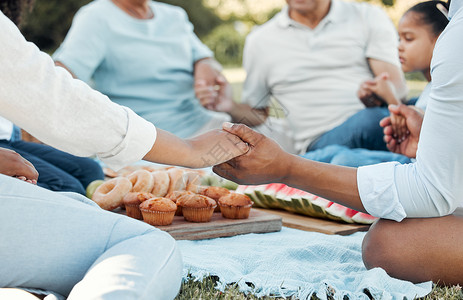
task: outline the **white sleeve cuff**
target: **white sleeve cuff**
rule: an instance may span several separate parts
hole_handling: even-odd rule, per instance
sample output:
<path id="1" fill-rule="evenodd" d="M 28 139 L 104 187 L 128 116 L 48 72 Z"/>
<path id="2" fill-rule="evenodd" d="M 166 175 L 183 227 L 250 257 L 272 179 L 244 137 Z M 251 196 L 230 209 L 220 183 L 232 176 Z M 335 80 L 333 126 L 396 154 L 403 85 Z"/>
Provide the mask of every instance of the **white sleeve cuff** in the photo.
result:
<path id="1" fill-rule="evenodd" d="M 365 166 L 358 168 L 357 175 L 357 182 L 361 200 L 367 212 L 376 217 L 394 220 L 399 222 L 406 217 L 405 211 L 399 200 L 397 191 L 395 187 L 395 166 L 400 163 L 396 162 L 389 162 L 376 165 Z"/>
<path id="2" fill-rule="evenodd" d="M 120 144 L 110 151 L 105 153 L 99 153 L 98 156 L 101 160 L 111 168 L 115 170 L 118 170 L 123 167 L 141 160 L 152 148 L 155 142 L 157 134 L 156 128 L 153 124 L 138 116 L 131 110 L 125 107 L 123 108 L 127 111 L 128 126 L 126 135 Z"/>

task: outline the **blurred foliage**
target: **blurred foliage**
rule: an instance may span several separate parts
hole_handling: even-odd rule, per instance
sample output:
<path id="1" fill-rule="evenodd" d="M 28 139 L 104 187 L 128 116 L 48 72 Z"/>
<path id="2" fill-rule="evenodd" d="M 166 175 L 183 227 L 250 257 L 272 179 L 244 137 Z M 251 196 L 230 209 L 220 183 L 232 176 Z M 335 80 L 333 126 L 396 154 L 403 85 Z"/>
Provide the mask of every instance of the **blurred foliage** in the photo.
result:
<path id="1" fill-rule="evenodd" d="M 211 32 L 212 30 L 223 22 L 214 12 L 214 11 L 207 7 L 203 5 L 203 0 L 158 0 L 158 2 L 162 2 L 181 7 L 187 12 L 190 21 L 194 26 L 195 32 L 198 36 L 201 39 Z"/>
<path id="2" fill-rule="evenodd" d="M 80 7 L 92 1 L 90 0 L 35 0 L 36 4 L 31 12 L 26 14 L 25 21 L 21 29 L 23 33 L 28 40 L 33 42 L 42 50 L 51 53 L 60 45 L 71 25 L 73 17 Z M 223 22 L 211 9 L 206 7 L 202 4 L 202 0 L 161 0 L 161 2 L 179 6 L 185 9 L 191 21 L 195 27 L 195 32 L 201 39 Z"/>
<path id="3" fill-rule="evenodd" d="M 237 31 L 234 23 L 226 23 L 219 26 L 212 31 L 209 35 L 205 37 L 203 41 L 214 53 L 216 58 L 222 65 L 227 66 L 240 66 L 242 61 L 242 57 L 244 44 L 245 40 L 245 36 Z"/>
<path id="4" fill-rule="evenodd" d="M 68 0 L 64 1 L 60 0 L 35 0 L 36 3 L 32 11 L 25 16 L 24 23 L 21 30 L 26 38 L 28 40 L 35 43 L 41 50 L 51 53 L 57 48 L 64 38 L 70 27 L 74 15 L 80 7 L 90 2 L 90 0 Z"/>

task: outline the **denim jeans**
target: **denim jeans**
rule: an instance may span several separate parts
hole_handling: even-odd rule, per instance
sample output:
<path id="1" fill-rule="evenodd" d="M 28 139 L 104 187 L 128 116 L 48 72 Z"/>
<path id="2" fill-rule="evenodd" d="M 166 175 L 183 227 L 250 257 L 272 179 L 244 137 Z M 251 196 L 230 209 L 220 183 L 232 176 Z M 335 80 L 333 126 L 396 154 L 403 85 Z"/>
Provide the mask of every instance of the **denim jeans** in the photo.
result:
<path id="1" fill-rule="evenodd" d="M 312 143 L 307 149 L 307 151 L 311 151 L 323 148 L 330 145 L 342 145 L 348 148 L 362 148 L 372 150 L 379 150 L 386 151 L 388 150 L 383 139 L 383 130 L 379 123 L 381 119 L 389 115 L 388 107 L 375 107 L 371 108 L 366 108 L 356 113 L 340 125 L 325 133 Z"/>
<path id="2" fill-rule="evenodd" d="M 85 190 L 88 184 L 93 181 L 99 179 L 103 179 L 104 175 L 101 166 L 95 161 L 89 158 L 79 157 L 75 156 L 46 145 L 18 140 L 9 141 L 5 140 L 0 140 L 0 147 L 10 149 L 15 151 L 33 164 L 37 171 L 39 172 L 38 185 L 53 191 L 67 191 L 79 193 L 85 195 Z"/>
<path id="3" fill-rule="evenodd" d="M 106 299 L 112 300 L 127 299 L 147 300 L 162 299 L 173 299 L 179 291 L 182 274 L 182 263 L 179 251 L 173 238 L 168 234 L 140 221 L 100 209 L 94 202 L 76 193 L 59 193 L 50 191 L 9 176 L 0 175 L 0 288 L 10 287 L 39 289 L 53 291 L 68 298 L 81 300 Z"/>
<path id="4" fill-rule="evenodd" d="M 411 159 L 405 156 L 387 151 L 360 149 L 361 148 L 352 149 L 339 145 L 331 145 L 323 148 L 308 152 L 301 156 L 311 160 L 333 164 L 352 167 L 357 167 L 391 161 L 397 161 L 401 163 L 410 163 Z"/>

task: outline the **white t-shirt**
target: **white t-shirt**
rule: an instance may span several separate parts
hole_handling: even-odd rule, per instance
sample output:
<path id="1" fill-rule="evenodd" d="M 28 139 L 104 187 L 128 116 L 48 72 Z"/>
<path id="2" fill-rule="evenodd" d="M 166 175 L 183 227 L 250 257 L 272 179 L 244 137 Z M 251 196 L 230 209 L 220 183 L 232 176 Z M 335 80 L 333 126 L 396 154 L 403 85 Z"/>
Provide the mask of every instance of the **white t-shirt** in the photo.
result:
<path id="1" fill-rule="evenodd" d="M 271 20 L 252 31 L 247 38 L 244 50 L 243 65 L 247 73 L 243 88 L 243 101 L 254 107 L 268 107 L 271 96 L 278 100 L 293 129 L 297 150 L 301 151 L 306 149 L 309 143 L 324 133 L 339 125 L 364 107 L 356 94 L 362 81 L 373 78 L 367 58 L 375 59 L 400 66 L 397 49 L 398 43 L 398 36 L 394 26 L 386 14 L 378 7 L 367 4 L 332 0 L 330 11 L 314 30 L 289 18 L 287 6 Z"/>
<path id="2" fill-rule="evenodd" d="M 394 162 L 362 167 L 358 169 L 357 178 L 360 196 L 366 210 L 371 214 L 375 216 L 399 221 L 406 217 L 433 217 L 446 215 L 452 213 L 458 207 L 463 207 L 463 140 L 462 136 L 463 128 L 463 61 L 462 57 L 463 49 L 463 0 L 452 1 L 450 15 L 454 15 L 450 22 L 436 43 L 431 64 L 431 88 L 418 146 L 416 162 L 411 164 L 403 165 Z"/>
<path id="3" fill-rule="evenodd" d="M 62 150 L 78 156 L 87 156 L 96 155 L 112 168 L 117 169 L 142 159 L 152 147 L 156 138 L 156 130 L 153 124 L 144 120 L 128 108 L 117 105 L 100 93 L 93 90 L 83 82 L 72 78 L 68 71 L 56 66 L 50 56 L 40 51 L 34 44 L 27 42 L 13 23 L 0 12 L 0 27 L 2 31 L 0 38 L 0 114 L 45 143 Z"/>
<path id="4" fill-rule="evenodd" d="M 13 130 L 13 123 L 6 119 L 0 116 L 0 140 L 10 140 Z"/>

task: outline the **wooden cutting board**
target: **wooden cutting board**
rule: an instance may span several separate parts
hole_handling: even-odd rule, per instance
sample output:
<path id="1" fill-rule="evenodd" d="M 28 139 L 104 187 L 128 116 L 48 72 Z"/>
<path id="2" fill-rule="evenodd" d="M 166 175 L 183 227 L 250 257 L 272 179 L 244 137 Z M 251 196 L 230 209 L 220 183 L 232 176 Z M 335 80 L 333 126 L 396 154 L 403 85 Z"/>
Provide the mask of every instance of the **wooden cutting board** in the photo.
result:
<path id="1" fill-rule="evenodd" d="M 369 225 L 341 223 L 339 222 L 328 220 L 315 218 L 307 216 L 297 214 L 281 210 L 274 210 L 258 208 L 252 208 L 260 212 L 266 212 L 282 218 L 282 225 L 288 227 L 308 231 L 313 231 L 327 234 L 331 234 L 348 235 L 360 231 L 366 231 L 369 229 Z"/>
<path id="2" fill-rule="evenodd" d="M 248 219 L 229 219 L 223 218 L 220 212 L 215 212 L 210 222 L 202 223 L 196 223 L 185 221 L 183 216 L 175 216 L 171 225 L 165 226 L 158 226 L 156 227 L 167 232 L 173 236 L 176 240 L 194 240 L 207 239 L 221 237 L 226 237 L 250 233 L 263 233 L 280 231 L 282 227 L 282 219 L 280 216 L 252 208 Z M 119 209 L 118 213 L 125 214 L 125 211 Z"/>

